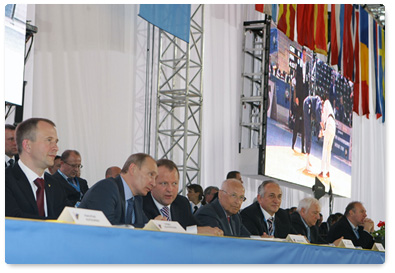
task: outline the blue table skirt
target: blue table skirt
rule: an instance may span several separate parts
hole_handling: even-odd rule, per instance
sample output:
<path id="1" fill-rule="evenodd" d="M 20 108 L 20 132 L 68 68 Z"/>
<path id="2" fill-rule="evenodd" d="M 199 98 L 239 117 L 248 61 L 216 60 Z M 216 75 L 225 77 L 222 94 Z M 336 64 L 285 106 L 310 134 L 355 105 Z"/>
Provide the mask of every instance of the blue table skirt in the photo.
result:
<path id="1" fill-rule="evenodd" d="M 35 221 L 11 218 L 5 218 L 5 261 L 9 264 L 382 264 L 385 260 L 385 253 L 376 251 L 339 248 L 324 246 L 299 244 L 283 242 L 267 241 L 238 238 L 208 236 L 151 231 L 112 227 L 99 227 L 41 221 Z"/>

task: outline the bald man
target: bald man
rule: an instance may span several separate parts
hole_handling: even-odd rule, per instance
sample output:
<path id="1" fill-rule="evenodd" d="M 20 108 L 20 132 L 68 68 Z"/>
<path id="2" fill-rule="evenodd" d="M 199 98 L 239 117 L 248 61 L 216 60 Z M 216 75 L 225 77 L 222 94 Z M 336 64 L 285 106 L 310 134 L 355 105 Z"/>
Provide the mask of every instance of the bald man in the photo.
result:
<path id="1" fill-rule="evenodd" d="M 242 203 L 246 200 L 245 195 L 245 190 L 242 183 L 236 179 L 228 179 L 223 182 L 220 190 L 218 194 L 218 198 L 210 203 L 202 207 L 196 212 L 195 216 L 202 225 L 205 226 L 217 227 L 223 231 L 225 236 L 250 237 L 250 233 L 242 223 L 241 217 L 239 213 Z"/>

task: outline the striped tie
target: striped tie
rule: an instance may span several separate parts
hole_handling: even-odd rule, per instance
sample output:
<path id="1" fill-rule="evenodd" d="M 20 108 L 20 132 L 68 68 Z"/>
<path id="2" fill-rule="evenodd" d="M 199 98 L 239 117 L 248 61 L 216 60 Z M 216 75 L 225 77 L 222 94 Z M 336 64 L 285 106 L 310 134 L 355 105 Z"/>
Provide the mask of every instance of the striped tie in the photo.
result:
<path id="1" fill-rule="evenodd" d="M 268 226 L 268 235 L 273 235 L 273 217 L 272 217 L 267 220 Z"/>
<path id="2" fill-rule="evenodd" d="M 160 210 L 163 216 L 167 218 L 168 221 L 170 221 L 170 219 L 169 208 L 166 206 L 165 206 Z"/>

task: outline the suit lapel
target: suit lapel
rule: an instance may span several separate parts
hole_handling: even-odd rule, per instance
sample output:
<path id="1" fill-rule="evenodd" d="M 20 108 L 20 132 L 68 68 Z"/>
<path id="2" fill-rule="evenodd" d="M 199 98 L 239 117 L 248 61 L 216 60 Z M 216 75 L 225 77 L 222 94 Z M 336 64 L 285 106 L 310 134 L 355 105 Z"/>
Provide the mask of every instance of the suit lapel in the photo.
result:
<path id="1" fill-rule="evenodd" d="M 233 233 L 230 226 L 226 216 L 226 214 L 224 210 L 220 204 L 218 199 L 217 199 L 213 202 L 213 206 L 216 212 L 219 217 L 219 219 L 223 228 L 224 234 L 233 234 Z"/>
<path id="2" fill-rule="evenodd" d="M 32 188 L 26 176 L 21 169 L 18 164 L 14 164 L 13 171 L 15 176 L 17 180 L 17 184 L 21 191 L 25 196 L 28 201 L 34 209 L 37 214 L 38 214 L 38 209 L 36 201 L 33 192 Z"/>
<path id="3" fill-rule="evenodd" d="M 121 214 L 121 222 L 124 223 L 125 223 L 125 196 L 124 189 L 121 177 L 120 175 L 115 178 L 116 179 L 112 178 L 114 182 L 117 186 L 119 191 L 120 196 L 120 200 Z"/>

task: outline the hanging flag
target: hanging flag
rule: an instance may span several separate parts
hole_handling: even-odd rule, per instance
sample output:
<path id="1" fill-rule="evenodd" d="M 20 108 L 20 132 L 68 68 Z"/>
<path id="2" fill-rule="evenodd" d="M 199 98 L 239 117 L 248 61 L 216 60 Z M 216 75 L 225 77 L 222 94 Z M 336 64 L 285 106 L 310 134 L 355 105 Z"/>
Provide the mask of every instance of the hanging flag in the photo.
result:
<path id="1" fill-rule="evenodd" d="M 279 4 L 278 15 L 278 19 L 277 28 L 283 32 L 289 39 L 293 41 L 294 39 L 295 19 L 296 4 Z"/>
<path id="2" fill-rule="evenodd" d="M 385 66 L 384 68 L 385 60 L 385 34 L 384 29 L 380 26 L 378 26 L 377 34 L 378 52 L 378 71 L 377 75 L 378 89 L 377 96 L 378 108 L 376 108 L 376 112 L 378 116 L 382 116 L 382 121 L 384 124 L 385 120 Z"/>
<path id="3" fill-rule="evenodd" d="M 359 115 L 360 113 L 359 109 L 360 103 L 359 105 L 360 89 L 360 57 L 360 48 L 359 27 L 359 4 L 356 8 L 356 10 L 354 20 L 355 33 L 354 42 L 354 74 L 353 79 L 354 83 L 353 96 L 354 94 L 353 103 L 353 111 Z"/>
<path id="4" fill-rule="evenodd" d="M 343 37 L 344 17 L 344 4 L 332 4 L 331 7 L 331 65 L 335 65 L 337 64 L 339 68 L 341 68 L 342 58 L 341 56 L 342 52 Z"/>
<path id="5" fill-rule="evenodd" d="M 314 31 L 315 27 L 314 22 L 315 17 L 314 14 L 314 4 L 297 4 L 297 16 L 296 14 L 297 22 L 297 41 L 300 45 L 305 46 L 313 50 L 315 46 L 314 35 Z"/>
<path id="6" fill-rule="evenodd" d="M 278 6 L 277 4 L 272 4 L 272 19 L 275 24 L 277 24 Z"/>
<path id="7" fill-rule="evenodd" d="M 150 23 L 167 32 L 189 43 L 191 6 L 190 4 L 140 4 L 139 16 L 146 20 Z"/>
<path id="8" fill-rule="evenodd" d="M 326 4 L 315 4 L 314 7 L 314 38 L 315 42 L 314 47 L 314 51 L 321 54 L 326 55 L 327 55 L 328 33 L 328 5 Z"/>
<path id="9" fill-rule="evenodd" d="M 351 79 L 353 75 L 354 57 L 354 53 L 353 55 L 354 50 L 352 36 L 352 32 L 351 30 L 352 26 L 352 22 L 353 6 L 350 4 L 345 4 L 344 7 L 344 17 L 343 38 L 342 55 L 343 59 L 341 69 L 342 73 L 346 78 Z"/>
<path id="10" fill-rule="evenodd" d="M 264 4 L 255 4 L 255 10 L 262 13 L 264 12 Z"/>
<path id="11" fill-rule="evenodd" d="M 370 63 L 369 72 L 369 96 L 370 94 L 369 100 L 371 100 L 371 104 L 373 108 L 374 113 L 376 113 L 376 101 L 377 103 L 376 97 L 377 87 L 376 83 L 377 77 L 376 71 L 377 67 L 376 62 L 377 58 L 376 54 L 376 50 L 377 48 L 375 44 L 377 41 L 377 37 L 375 37 L 376 33 L 375 29 L 377 28 L 377 24 L 373 17 L 369 15 L 368 17 L 369 21 L 369 43 L 368 47 L 369 51 L 369 65 Z"/>
<path id="12" fill-rule="evenodd" d="M 360 67 L 361 91 L 362 115 L 369 115 L 369 47 L 368 49 L 369 41 L 369 14 L 362 8 L 360 8 Z"/>

